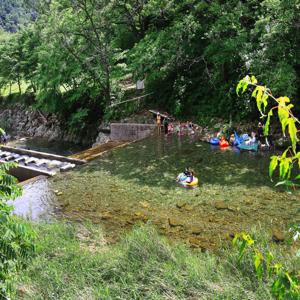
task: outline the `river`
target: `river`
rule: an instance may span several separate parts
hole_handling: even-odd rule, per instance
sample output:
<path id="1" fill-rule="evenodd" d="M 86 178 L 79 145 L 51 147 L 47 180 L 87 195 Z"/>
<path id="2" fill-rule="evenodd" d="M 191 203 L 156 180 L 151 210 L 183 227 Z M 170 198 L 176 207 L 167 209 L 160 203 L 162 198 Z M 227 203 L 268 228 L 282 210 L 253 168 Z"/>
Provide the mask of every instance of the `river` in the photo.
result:
<path id="1" fill-rule="evenodd" d="M 24 195 L 16 201 L 32 203 L 26 206 L 34 207 L 36 212 L 31 217 L 36 218 L 53 215 L 57 218 L 77 222 L 91 221 L 104 227 L 107 241 L 113 243 L 136 223 L 151 223 L 164 235 L 175 241 L 182 241 L 192 247 L 203 249 L 217 249 L 222 242 L 228 241 L 233 234 L 244 230 L 249 231 L 252 227 L 270 229 L 274 227 L 284 229 L 288 224 L 299 222 L 297 211 L 299 207 L 299 194 L 292 195 L 282 190 L 275 189 L 268 176 L 269 153 L 252 153 L 229 149 L 222 151 L 218 147 L 214 147 L 190 137 L 164 136 L 159 137 L 153 136 L 123 148 L 112 150 L 101 157 L 68 173 L 62 173 L 52 178 L 38 180 L 25 186 Z M 175 177 L 187 166 L 193 167 L 200 181 L 199 189 L 188 190 L 176 184 Z"/>

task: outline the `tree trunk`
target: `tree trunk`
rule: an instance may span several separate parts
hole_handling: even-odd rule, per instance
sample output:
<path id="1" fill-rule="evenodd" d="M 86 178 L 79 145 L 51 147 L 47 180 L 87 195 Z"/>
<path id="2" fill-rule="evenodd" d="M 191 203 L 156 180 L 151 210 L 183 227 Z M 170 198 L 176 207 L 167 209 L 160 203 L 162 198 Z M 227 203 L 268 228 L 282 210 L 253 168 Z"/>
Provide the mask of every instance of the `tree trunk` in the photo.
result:
<path id="1" fill-rule="evenodd" d="M 21 96 L 22 92 L 21 87 L 20 78 L 18 78 L 17 82 L 18 82 L 19 93 Z"/>

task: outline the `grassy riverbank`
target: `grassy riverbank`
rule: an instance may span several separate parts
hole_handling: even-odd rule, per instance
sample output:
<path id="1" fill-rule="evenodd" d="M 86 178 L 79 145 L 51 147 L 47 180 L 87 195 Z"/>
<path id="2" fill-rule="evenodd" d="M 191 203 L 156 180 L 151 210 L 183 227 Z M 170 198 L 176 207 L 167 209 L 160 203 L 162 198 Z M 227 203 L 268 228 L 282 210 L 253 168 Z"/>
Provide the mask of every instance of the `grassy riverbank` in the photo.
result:
<path id="1" fill-rule="evenodd" d="M 136 228 L 117 245 L 108 245 L 99 226 L 90 225 L 49 224 L 34 225 L 37 232 L 37 254 L 27 269 L 15 279 L 18 290 L 18 299 L 265 299 L 272 299 L 269 282 L 257 281 L 250 258 L 245 257 L 245 262 L 238 268 L 237 261 L 238 250 L 232 248 L 222 250 L 217 254 L 194 252 L 180 245 L 170 245 L 168 241 L 157 235 L 153 228 L 147 226 Z M 270 241 L 270 236 L 257 236 L 253 233 L 259 247 L 265 251 L 271 247 L 277 260 L 287 265 L 292 269 L 296 268 L 297 263 L 275 244 Z"/>

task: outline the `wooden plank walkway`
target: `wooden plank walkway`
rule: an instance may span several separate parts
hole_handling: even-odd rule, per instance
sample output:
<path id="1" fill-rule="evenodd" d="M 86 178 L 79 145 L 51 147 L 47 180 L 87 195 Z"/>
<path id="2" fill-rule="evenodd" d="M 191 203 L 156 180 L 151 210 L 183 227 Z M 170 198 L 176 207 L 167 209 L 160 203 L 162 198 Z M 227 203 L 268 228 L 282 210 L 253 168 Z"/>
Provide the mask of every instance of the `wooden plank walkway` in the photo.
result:
<path id="1" fill-rule="evenodd" d="M 94 159 L 113 149 L 123 147 L 133 142 L 115 141 L 109 141 L 109 142 L 83 151 L 72 155 L 71 154 L 70 158 L 81 160 L 90 161 Z"/>

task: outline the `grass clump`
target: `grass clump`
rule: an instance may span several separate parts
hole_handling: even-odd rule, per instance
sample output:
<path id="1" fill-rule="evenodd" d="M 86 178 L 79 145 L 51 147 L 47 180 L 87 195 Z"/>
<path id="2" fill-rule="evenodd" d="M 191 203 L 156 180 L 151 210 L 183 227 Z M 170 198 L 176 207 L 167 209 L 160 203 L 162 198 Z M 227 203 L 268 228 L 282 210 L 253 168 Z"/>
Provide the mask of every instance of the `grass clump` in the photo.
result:
<path id="1" fill-rule="evenodd" d="M 117 245 L 108 246 L 100 229 L 92 225 L 84 226 L 79 226 L 64 224 L 43 224 L 37 226 L 38 235 L 37 246 L 37 255 L 33 260 L 32 265 L 15 280 L 19 291 L 18 299 L 265 299 L 272 299 L 268 282 L 257 280 L 252 272 L 253 268 L 251 262 L 245 263 L 239 268 L 235 263 L 235 258 L 239 253 L 234 249 L 222 250 L 221 256 L 209 253 L 192 252 L 183 246 L 171 245 L 163 238 L 159 236 L 152 227 L 145 226 L 136 228 Z"/>

